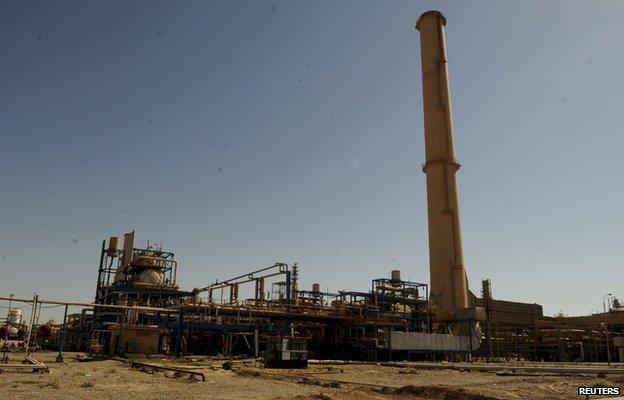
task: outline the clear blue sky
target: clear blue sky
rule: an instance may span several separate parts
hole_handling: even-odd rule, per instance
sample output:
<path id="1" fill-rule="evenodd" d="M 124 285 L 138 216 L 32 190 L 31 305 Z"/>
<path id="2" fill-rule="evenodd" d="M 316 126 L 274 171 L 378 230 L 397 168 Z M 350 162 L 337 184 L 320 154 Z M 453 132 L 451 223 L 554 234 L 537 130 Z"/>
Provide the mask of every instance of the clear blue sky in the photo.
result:
<path id="1" fill-rule="evenodd" d="M 432 1 L 276 1 L 232 2 L 78 1 L 52 2 L 2 1 L 0 9 L 0 293 L 58 299 L 90 300 L 93 296 L 101 239 L 136 228 L 138 241 L 159 240 L 179 257 L 182 287 L 187 289 L 280 261 L 301 263 L 303 288 L 317 282 L 331 289 L 368 290 L 371 280 L 399 267 L 407 279 L 428 282 L 428 261 L 423 136 L 418 32 L 413 29 L 417 17 L 428 9 L 440 9 L 448 18 L 447 34 L 457 151 L 462 167 L 459 177 L 466 265 L 472 291 L 480 293 L 480 278 L 492 278 L 494 297 L 543 304 L 547 313 L 581 314 L 599 309 L 605 292 L 623 296 L 621 273 L 624 260 L 624 188 L 622 184 L 624 104 L 624 3 L 615 1 L 436 2 Z"/>

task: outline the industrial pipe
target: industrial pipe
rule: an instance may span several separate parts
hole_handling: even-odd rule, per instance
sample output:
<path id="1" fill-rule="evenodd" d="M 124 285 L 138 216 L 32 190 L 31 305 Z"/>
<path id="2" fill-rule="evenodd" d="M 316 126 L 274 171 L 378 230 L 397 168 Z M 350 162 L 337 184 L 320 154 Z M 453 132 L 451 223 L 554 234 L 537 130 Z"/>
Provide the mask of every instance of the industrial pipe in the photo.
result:
<path id="1" fill-rule="evenodd" d="M 60 305 L 65 306 L 63 305 L 90 308 L 100 308 L 123 309 L 151 312 L 173 312 L 177 310 L 177 308 L 162 308 L 143 306 L 130 306 L 106 304 L 85 303 L 79 302 L 68 302 L 37 299 L 37 303 L 41 304 Z M 33 303 L 34 299 L 9 298 L 5 297 L 0 297 L 0 301 L 6 301 L 11 300 L 15 302 L 28 303 Z"/>

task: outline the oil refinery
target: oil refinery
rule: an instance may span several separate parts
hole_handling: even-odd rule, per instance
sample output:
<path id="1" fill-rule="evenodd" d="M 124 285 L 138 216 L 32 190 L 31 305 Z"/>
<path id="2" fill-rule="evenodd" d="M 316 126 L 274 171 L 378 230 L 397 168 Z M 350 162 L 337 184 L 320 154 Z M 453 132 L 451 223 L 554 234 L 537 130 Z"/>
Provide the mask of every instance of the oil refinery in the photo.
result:
<path id="1" fill-rule="evenodd" d="M 380 266 L 376 276 L 370 276 L 370 287 L 351 287 L 332 292 L 323 291 L 326 282 L 319 282 L 305 288 L 299 284 L 307 266 L 275 260 L 274 264 L 251 266 L 249 272 L 235 276 L 216 276 L 187 288 L 179 287 L 179 277 L 186 272 L 172 251 L 159 245 L 137 246 L 134 231 L 102 239 L 99 255 L 95 253 L 92 271 L 97 280 L 92 300 L 81 303 L 57 299 L 0 297 L 8 312 L 0 330 L 0 342 L 5 352 L 53 351 L 60 363 L 64 361 L 63 352 L 85 352 L 91 358 L 125 359 L 137 356 L 179 358 L 210 357 L 262 359 L 264 367 L 305 368 L 309 360 L 345 362 L 438 362 L 499 365 L 499 372 L 511 368 L 500 363 L 514 361 L 549 363 L 581 363 L 603 374 L 607 364 L 624 363 L 624 307 L 612 295 L 602 313 L 576 317 L 546 316 L 540 304 L 509 301 L 492 295 L 496 281 L 469 282 L 466 271 L 471 267 L 464 263 L 459 196 L 457 183 L 460 166 L 455 147 L 445 32 L 447 21 L 439 11 L 428 11 L 421 15 L 415 27 L 420 36 L 420 51 L 425 144 L 422 168 L 426 178 L 428 229 L 429 277 L 417 276 L 414 272 Z M 60 323 L 37 324 L 37 316 L 42 307 L 52 305 L 65 306 L 65 315 Z M 68 311 L 70 307 L 82 309 L 77 313 Z"/>

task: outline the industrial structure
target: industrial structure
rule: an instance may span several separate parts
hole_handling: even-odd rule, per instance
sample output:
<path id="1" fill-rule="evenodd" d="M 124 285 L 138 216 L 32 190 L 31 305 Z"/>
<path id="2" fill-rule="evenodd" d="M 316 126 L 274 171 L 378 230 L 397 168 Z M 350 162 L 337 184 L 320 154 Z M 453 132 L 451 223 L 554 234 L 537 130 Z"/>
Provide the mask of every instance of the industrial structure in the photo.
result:
<path id="1" fill-rule="evenodd" d="M 176 284 L 178 266 L 174 254 L 153 246 L 134 248 L 134 232 L 124 234 L 123 248 L 118 248 L 119 238 L 113 237 L 102 243 L 94 308 L 69 317 L 68 344 L 79 349 L 108 354 L 134 353 L 197 354 L 243 354 L 256 355 L 269 344 L 282 343 L 282 338 L 306 338 L 308 351 L 315 357 L 363 358 L 367 359 L 392 358 L 394 352 L 406 352 L 449 355 L 467 353 L 477 349 L 479 342 L 476 336 L 469 338 L 464 335 L 436 334 L 435 338 L 444 339 L 446 344 L 430 348 L 425 344 L 409 347 L 402 342 L 432 335 L 433 320 L 429 304 L 428 284 L 402 280 L 399 270 L 392 271 L 391 278 L 372 279 L 370 291 L 340 291 L 336 293 L 321 292 L 319 284 L 313 284 L 311 290 L 301 290 L 298 285 L 300 270 L 299 266 L 279 263 L 188 291 L 179 290 Z M 243 299 L 240 295 L 246 287 L 253 297 Z M 403 336 L 396 336 L 393 332 L 402 332 Z"/>
<path id="2" fill-rule="evenodd" d="M 420 31 L 425 143 L 426 161 L 421 169 L 426 173 L 428 216 L 431 294 L 432 303 L 438 307 L 441 313 L 452 315 L 454 313 L 468 308 L 468 284 L 464 265 L 456 174 L 460 166 L 456 158 L 453 140 L 453 129 L 444 28 L 447 22 L 441 13 L 433 11 L 422 14 L 415 27 Z"/>
<path id="3" fill-rule="evenodd" d="M 62 350 L 64 346 L 96 354 L 121 355 L 133 353 L 178 355 L 195 354 L 225 355 L 242 354 L 258 356 L 264 353 L 266 365 L 297 366 L 305 365 L 307 358 L 337 358 L 370 360 L 427 359 L 515 358 L 555 361 L 609 361 L 618 354 L 624 362 L 624 309 L 612 301 L 605 313 L 583 317 L 544 317 L 541 305 L 493 299 L 490 280 L 482 281 L 481 297 L 470 291 L 463 257 L 457 177 L 459 167 L 453 143 L 453 126 L 444 29 L 446 21 L 441 12 L 429 11 L 422 15 L 415 26 L 420 33 L 426 160 L 421 169 L 426 173 L 430 267 L 430 284 L 403 279 L 401 271 L 393 270 L 388 278 L 372 278 L 370 290 L 341 290 L 335 293 L 323 292 L 316 283 L 308 291 L 299 287 L 301 267 L 280 262 L 234 277 L 218 280 L 191 290 L 181 290 L 178 284 L 179 265 L 173 253 L 153 244 L 136 248 L 134 231 L 104 240 L 101 246 L 94 299 L 92 303 L 70 303 L 10 298 L 15 302 L 32 302 L 34 315 L 41 304 L 65 304 L 66 314 L 62 325 L 38 331 L 41 337 L 57 337 L 49 342 Z M 33 320 L 25 326 L 18 311 L 11 310 L 0 333 L 12 338 L 25 337 L 28 343 L 33 333 Z M 82 306 L 81 313 L 67 315 L 67 305 Z M 254 293 L 246 298 L 242 293 Z"/>

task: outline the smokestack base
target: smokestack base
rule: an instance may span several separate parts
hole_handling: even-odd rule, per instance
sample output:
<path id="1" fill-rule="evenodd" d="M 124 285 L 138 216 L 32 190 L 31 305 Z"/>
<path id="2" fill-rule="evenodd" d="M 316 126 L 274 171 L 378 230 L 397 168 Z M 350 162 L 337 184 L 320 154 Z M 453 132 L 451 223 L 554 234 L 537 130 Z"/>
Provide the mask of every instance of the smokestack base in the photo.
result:
<path id="1" fill-rule="evenodd" d="M 431 10 L 422 14 L 419 18 L 415 26 L 416 29 L 420 31 L 419 26 L 422 20 L 427 17 L 430 16 L 435 16 L 440 18 L 442 23 L 442 26 L 446 26 L 446 19 L 443 14 L 439 11 L 435 10 Z"/>

